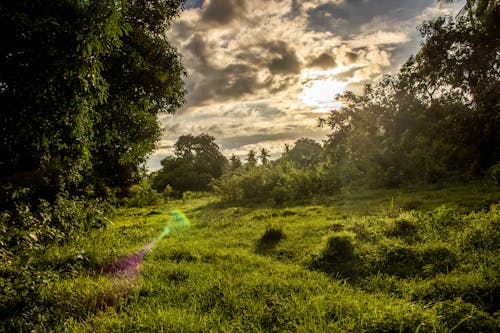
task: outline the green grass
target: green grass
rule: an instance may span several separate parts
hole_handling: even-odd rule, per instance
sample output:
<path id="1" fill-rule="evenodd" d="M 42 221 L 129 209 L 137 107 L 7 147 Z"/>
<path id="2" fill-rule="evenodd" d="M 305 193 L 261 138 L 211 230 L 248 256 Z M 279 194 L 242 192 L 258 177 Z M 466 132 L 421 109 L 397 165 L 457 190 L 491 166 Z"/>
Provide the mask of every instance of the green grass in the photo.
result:
<path id="1" fill-rule="evenodd" d="M 64 246 L 53 247 L 35 259 L 33 264 L 52 276 L 41 289 L 37 307 L 28 313 L 11 316 L 10 321 L 23 323 L 26 329 L 32 322 L 36 331 L 118 332 L 362 332 L 491 332 L 499 330 L 500 256 L 500 188 L 477 183 L 468 185 L 436 188 L 354 192 L 287 207 L 248 206 L 236 207 L 219 204 L 212 196 L 185 201 L 171 202 L 155 207 L 121 209 L 112 219 L 113 225 Z M 118 258 L 138 251 L 160 233 L 173 209 L 181 209 L 191 221 L 191 227 L 171 234 L 161 240 L 145 257 L 138 277 L 131 279 L 118 278 L 104 273 L 104 267 Z"/>

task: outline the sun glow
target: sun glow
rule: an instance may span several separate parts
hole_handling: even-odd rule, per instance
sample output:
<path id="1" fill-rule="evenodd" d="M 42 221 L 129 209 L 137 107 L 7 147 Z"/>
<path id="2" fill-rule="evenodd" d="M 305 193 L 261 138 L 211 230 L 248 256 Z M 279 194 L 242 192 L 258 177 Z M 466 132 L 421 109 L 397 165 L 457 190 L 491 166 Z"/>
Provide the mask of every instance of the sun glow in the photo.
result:
<path id="1" fill-rule="evenodd" d="M 335 100 L 336 95 L 344 93 L 347 83 L 347 82 L 338 81 L 334 78 L 338 71 L 339 70 L 332 70 L 328 71 L 309 71 L 303 74 L 303 87 L 300 96 L 302 102 L 306 105 L 315 108 L 317 112 L 328 112 L 334 109 L 341 107 L 342 103 Z"/>

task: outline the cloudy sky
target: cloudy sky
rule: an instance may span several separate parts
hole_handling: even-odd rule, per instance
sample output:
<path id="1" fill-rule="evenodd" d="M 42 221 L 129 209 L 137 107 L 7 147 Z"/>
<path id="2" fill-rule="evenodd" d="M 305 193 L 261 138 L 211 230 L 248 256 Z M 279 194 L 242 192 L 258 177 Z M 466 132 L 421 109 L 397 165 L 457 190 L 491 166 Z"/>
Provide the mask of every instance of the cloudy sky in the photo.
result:
<path id="1" fill-rule="evenodd" d="M 149 159 L 148 167 L 151 171 L 160 168 L 159 161 L 172 153 L 172 146 L 180 135 L 207 133 L 215 137 L 225 156 L 235 154 L 243 159 L 249 150 L 265 148 L 271 151 L 272 157 L 278 157 L 287 143 L 291 144 L 301 137 L 312 138 L 320 142 L 329 131 L 317 127 L 317 118 L 327 111 L 340 107 L 334 96 L 346 90 L 360 92 L 364 84 L 377 81 L 383 74 L 394 73 L 405 60 L 418 49 L 420 38 L 416 27 L 425 20 L 444 14 L 456 13 L 461 4 L 439 5 L 436 0 L 188 0 L 180 17 L 174 23 L 167 35 L 180 52 L 187 71 L 185 82 L 187 91 L 186 104 L 174 115 L 161 118 L 164 134 L 156 150 Z"/>

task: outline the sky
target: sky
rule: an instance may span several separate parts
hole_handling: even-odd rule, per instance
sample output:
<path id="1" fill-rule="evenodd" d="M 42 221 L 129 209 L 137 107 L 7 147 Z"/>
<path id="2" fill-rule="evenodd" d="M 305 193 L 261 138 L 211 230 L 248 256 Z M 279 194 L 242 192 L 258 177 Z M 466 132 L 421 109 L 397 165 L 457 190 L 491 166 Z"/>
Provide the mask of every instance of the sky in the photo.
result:
<path id="1" fill-rule="evenodd" d="M 164 115 L 159 119 L 164 131 L 157 149 L 148 159 L 147 166 L 150 171 L 161 168 L 160 161 L 173 153 L 173 146 L 180 136 L 189 134 L 196 135 L 204 133 L 214 136 L 224 155 L 228 157 L 234 154 L 244 160 L 249 150 L 269 149 L 272 158 L 280 157 L 286 144 L 292 144 L 299 138 L 311 138 L 320 142 L 326 139 L 329 130 L 317 127 L 317 119 L 342 106 L 334 97 L 346 91 L 361 92 L 365 84 L 377 82 L 383 75 L 394 73 L 418 48 L 421 40 L 417 27 L 424 21 L 441 15 L 455 14 L 464 3 L 439 4 L 434 0 L 186 0 L 184 11 L 172 24 L 167 36 L 180 53 L 187 72 L 184 82 L 187 92 L 185 105 L 173 115 Z"/>

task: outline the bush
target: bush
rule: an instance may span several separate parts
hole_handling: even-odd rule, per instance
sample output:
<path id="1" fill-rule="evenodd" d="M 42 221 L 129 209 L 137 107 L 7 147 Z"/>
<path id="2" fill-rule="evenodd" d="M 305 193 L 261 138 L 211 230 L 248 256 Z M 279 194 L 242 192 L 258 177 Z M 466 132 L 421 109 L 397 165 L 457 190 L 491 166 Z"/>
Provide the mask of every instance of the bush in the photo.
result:
<path id="1" fill-rule="evenodd" d="M 310 198 L 315 195 L 324 195 L 336 193 L 340 188 L 340 182 L 332 169 L 325 166 L 321 166 L 316 169 L 310 168 L 296 169 L 291 161 L 281 160 L 274 165 L 251 167 L 244 169 L 238 169 L 234 171 L 227 171 L 220 179 L 213 181 L 212 186 L 216 194 L 220 196 L 222 200 L 228 201 L 245 202 L 269 202 L 280 205 L 289 202 Z"/>
<path id="2" fill-rule="evenodd" d="M 409 242 L 418 240 L 419 236 L 417 232 L 417 227 L 414 223 L 404 219 L 397 219 L 394 223 L 386 232 L 387 236 L 392 237 L 397 237 Z"/>
<path id="3" fill-rule="evenodd" d="M 384 273 L 401 277 L 415 276 L 421 274 L 423 266 L 418 253 L 415 249 L 409 246 L 394 245 L 382 249 L 381 257 L 382 257 L 380 264 L 379 270 Z"/>
<path id="4" fill-rule="evenodd" d="M 379 251 L 381 259 L 377 266 L 379 271 L 385 273 L 401 277 L 430 276 L 434 276 L 439 273 L 446 273 L 454 269 L 458 264 L 458 259 L 455 253 L 446 247 L 441 245 L 435 245 L 419 248 L 411 246 L 398 244 L 390 244 L 382 247 Z"/>
<path id="5" fill-rule="evenodd" d="M 127 195 L 122 201 L 123 205 L 130 207 L 140 207 L 153 205 L 158 204 L 160 200 L 160 196 L 151 186 L 148 180 L 144 178 L 141 183 L 133 185 L 129 188 Z"/>
<path id="6" fill-rule="evenodd" d="M 65 193 L 59 193 L 52 203 L 42 199 L 35 206 L 20 200 L 12 210 L 0 212 L 0 331 L 19 331 L 39 329 L 54 316 L 49 312 L 51 304 L 46 304 L 41 291 L 48 283 L 57 279 L 58 275 L 48 267 L 37 265 L 34 260 L 51 245 L 63 243 L 81 236 L 87 229 L 104 227 L 108 221 L 105 216 L 112 209 L 107 203 L 94 199 L 74 198 Z"/>
<path id="7" fill-rule="evenodd" d="M 315 258 L 312 263 L 312 268 L 344 278 L 353 278 L 359 272 L 360 264 L 359 259 L 356 255 L 354 249 L 354 234 L 346 232 L 338 232 L 329 237 L 325 246 L 319 257 Z"/>
<path id="8" fill-rule="evenodd" d="M 438 314 L 443 317 L 443 321 L 446 322 L 450 330 L 455 330 L 461 332 L 496 332 L 500 326 L 500 319 L 492 317 L 492 316 L 476 308 L 473 304 L 465 302 L 462 299 L 458 298 L 452 301 L 451 300 L 435 303 L 434 308 Z"/>
<path id="9" fill-rule="evenodd" d="M 108 221 L 105 215 L 112 209 L 107 203 L 94 199 L 70 198 L 65 192 L 58 195 L 52 204 L 42 198 L 34 208 L 29 204 L 22 202 L 17 203 L 14 209 L 2 212 L 0 216 L 0 229 L 5 230 L 0 237 L 0 244 L 3 248 L 13 252 L 41 249 L 50 244 L 59 243 L 78 236 L 80 232 L 93 228 L 104 227 Z"/>

